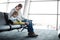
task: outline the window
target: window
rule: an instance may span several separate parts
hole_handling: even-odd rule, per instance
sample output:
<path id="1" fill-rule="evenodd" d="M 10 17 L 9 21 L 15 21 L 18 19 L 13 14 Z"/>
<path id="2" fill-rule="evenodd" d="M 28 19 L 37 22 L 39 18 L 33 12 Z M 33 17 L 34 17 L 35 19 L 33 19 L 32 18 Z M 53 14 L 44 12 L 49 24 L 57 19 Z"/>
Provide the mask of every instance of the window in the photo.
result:
<path id="1" fill-rule="evenodd" d="M 24 1 L 26 0 L 9 0 L 9 2 L 19 2 Z"/>
<path id="2" fill-rule="evenodd" d="M 30 0 L 33 2 L 38 2 L 36 1 L 40 2 L 44 1 L 44 2 L 48 1 L 46 2 L 51 1 L 58 1 L 56 0 Z"/>
<path id="3" fill-rule="evenodd" d="M 51 27 L 56 29 L 56 24 L 57 16 L 55 15 L 29 15 L 29 19 L 33 20 L 33 24 L 39 25 L 35 28 L 38 28 L 38 30 L 40 25 L 40 27 L 44 26 L 45 26 L 45 28 L 50 28 L 46 26 L 49 26 L 47 25 L 51 26 L 53 26 Z M 43 28 L 44 28 L 44 27 L 43 27 Z"/>
<path id="4" fill-rule="evenodd" d="M 31 2 L 30 7 L 29 15 L 30 14 L 57 14 L 57 1 L 49 1 L 51 2 L 47 1 L 49 2 Z"/>
<path id="5" fill-rule="evenodd" d="M 7 2 L 7 0 L 0 0 L 0 4 L 1 3 Z"/>
<path id="6" fill-rule="evenodd" d="M 60 14 L 58 17 L 58 25 L 60 31 Z"/>
<path id="7" fill-rule="evenodd" d="M 59 13 L 58 18 L 58 28 L 60 31 L 60 2 L 59 0 L 58 11 L 58 15 Z"/>
<path id="8" fill-rule="evenodd" d="M 57 20 L 57 0 L 31 0 L 30 8 L 29 13 L 29 19 L 33 20 L 34 28 L 41 29 L 48 29 L 52 30 L 50 29 L 56 30 Z"/>
<path id="9" fill-rule="evenodd" d="M 6 11 L 7 5 L 8 4 L 0 4 L 0 12 L 6 12 L 7 10 Z"/>
<path id="10" fill-rule="evenodd" d="M 60 0 L 59 2 L 58 11 L 60 15 Z"/>

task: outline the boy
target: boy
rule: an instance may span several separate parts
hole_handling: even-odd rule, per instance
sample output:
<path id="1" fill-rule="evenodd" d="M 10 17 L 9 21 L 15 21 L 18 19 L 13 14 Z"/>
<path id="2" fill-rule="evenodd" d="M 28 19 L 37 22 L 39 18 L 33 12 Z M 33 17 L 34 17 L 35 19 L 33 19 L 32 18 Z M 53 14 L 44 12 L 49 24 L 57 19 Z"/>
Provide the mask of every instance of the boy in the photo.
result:
<path id="1" fill-rule="evenodd" d="M 18 12 L 14 11 L 10 18 L 8 19 L 10 20 L 14 23 L 12 24 L 26 24 L 26 22 L 22 22 L 19 18 L 18 16 Z"/>

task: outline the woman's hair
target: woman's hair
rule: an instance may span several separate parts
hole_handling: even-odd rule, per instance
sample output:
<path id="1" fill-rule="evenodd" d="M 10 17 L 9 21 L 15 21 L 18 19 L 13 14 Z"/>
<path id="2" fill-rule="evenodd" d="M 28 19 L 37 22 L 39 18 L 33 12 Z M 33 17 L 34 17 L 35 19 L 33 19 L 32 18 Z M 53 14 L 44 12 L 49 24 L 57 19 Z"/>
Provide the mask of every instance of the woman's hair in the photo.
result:
<path id="1" fill-rule="evenodd" d="M 22 9 L 22 4 L 19 4 L 15 7 L 21 7 Z"/>
<path id="2" fill-rule="evenodd" d="M 12 15 L 13 16 L 14 15 L 18 15 L 18 12 L 14 11 Z"/>
<path id="3" fill-rule="evenodd" d="M 22 7 L 22 4 L 18 4 L 18 7 Z"/>

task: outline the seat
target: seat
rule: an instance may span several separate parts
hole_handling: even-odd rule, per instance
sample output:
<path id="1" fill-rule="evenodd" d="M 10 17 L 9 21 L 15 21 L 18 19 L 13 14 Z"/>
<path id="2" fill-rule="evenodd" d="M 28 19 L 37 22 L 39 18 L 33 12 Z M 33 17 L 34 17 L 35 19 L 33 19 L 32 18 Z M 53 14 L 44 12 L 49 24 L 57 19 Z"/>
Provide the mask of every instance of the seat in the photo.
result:
<path id="1" fill-rule="evenodd" d="M 21 31 L 23 31 L 23 29 L 27 29 L 27 27 L 23 25 L 13 25 L 9 23 L 8 14 L 9 13 L 6 13 L 0 12 L 0 32 L 5 31 L 10 31 L 11 30 L 23 28 L 22 29 Z"/>
<path id="2" fill-rule="evenodd" d="M 4 17 L 4 13 L 0 12 L 0 31 L 7 30 L 9 29 L 9 26 L 6 25 L 6 22 Z"/>

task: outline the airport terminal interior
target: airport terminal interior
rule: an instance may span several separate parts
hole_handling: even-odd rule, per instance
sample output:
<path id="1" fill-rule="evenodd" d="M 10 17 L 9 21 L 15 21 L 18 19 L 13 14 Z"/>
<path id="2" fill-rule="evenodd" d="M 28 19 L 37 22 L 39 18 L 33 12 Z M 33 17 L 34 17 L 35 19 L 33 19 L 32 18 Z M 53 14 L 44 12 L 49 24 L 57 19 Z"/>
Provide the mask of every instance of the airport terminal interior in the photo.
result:
<path id="1" fill-rule="evenodd" d="M 60 0 L 0 0 L 0 30 L 3 30 L 0 32 L 0 40 L 60 40 L 60 38 L 58 36 L 60 34 Z M 12 25 L 12 28 L 15 28 L 14 30 L 9 30 L 8 31 L 4 29 L 9 29 L 9 26 L 8 25 L 2 25 L 5 22 L 3 21 L 4 19 L 2 20 L 3 17 L 2 17 L 2 14 L 7 13 L 9 14 L 13 8 L 15 8 L 18 4 L 22 4 L 22 9 L 20 10 L 21 12 L 23 14 L 26 19 L 32 20 L 32 23 L 33 23 L 33 28 L 35 33 L 39 35 L 37 37 L 28 37 L 28 32 L 27 32 L 27 29 L 25 29 L 21 32 L 22 29 L 15 29 L 18 28 L 18 26 L 20 26 L 20 25 Z M 1 13 L 3 13 L 1 14 Z M 5 17 L 5 16 L 4 17 Z"/>

